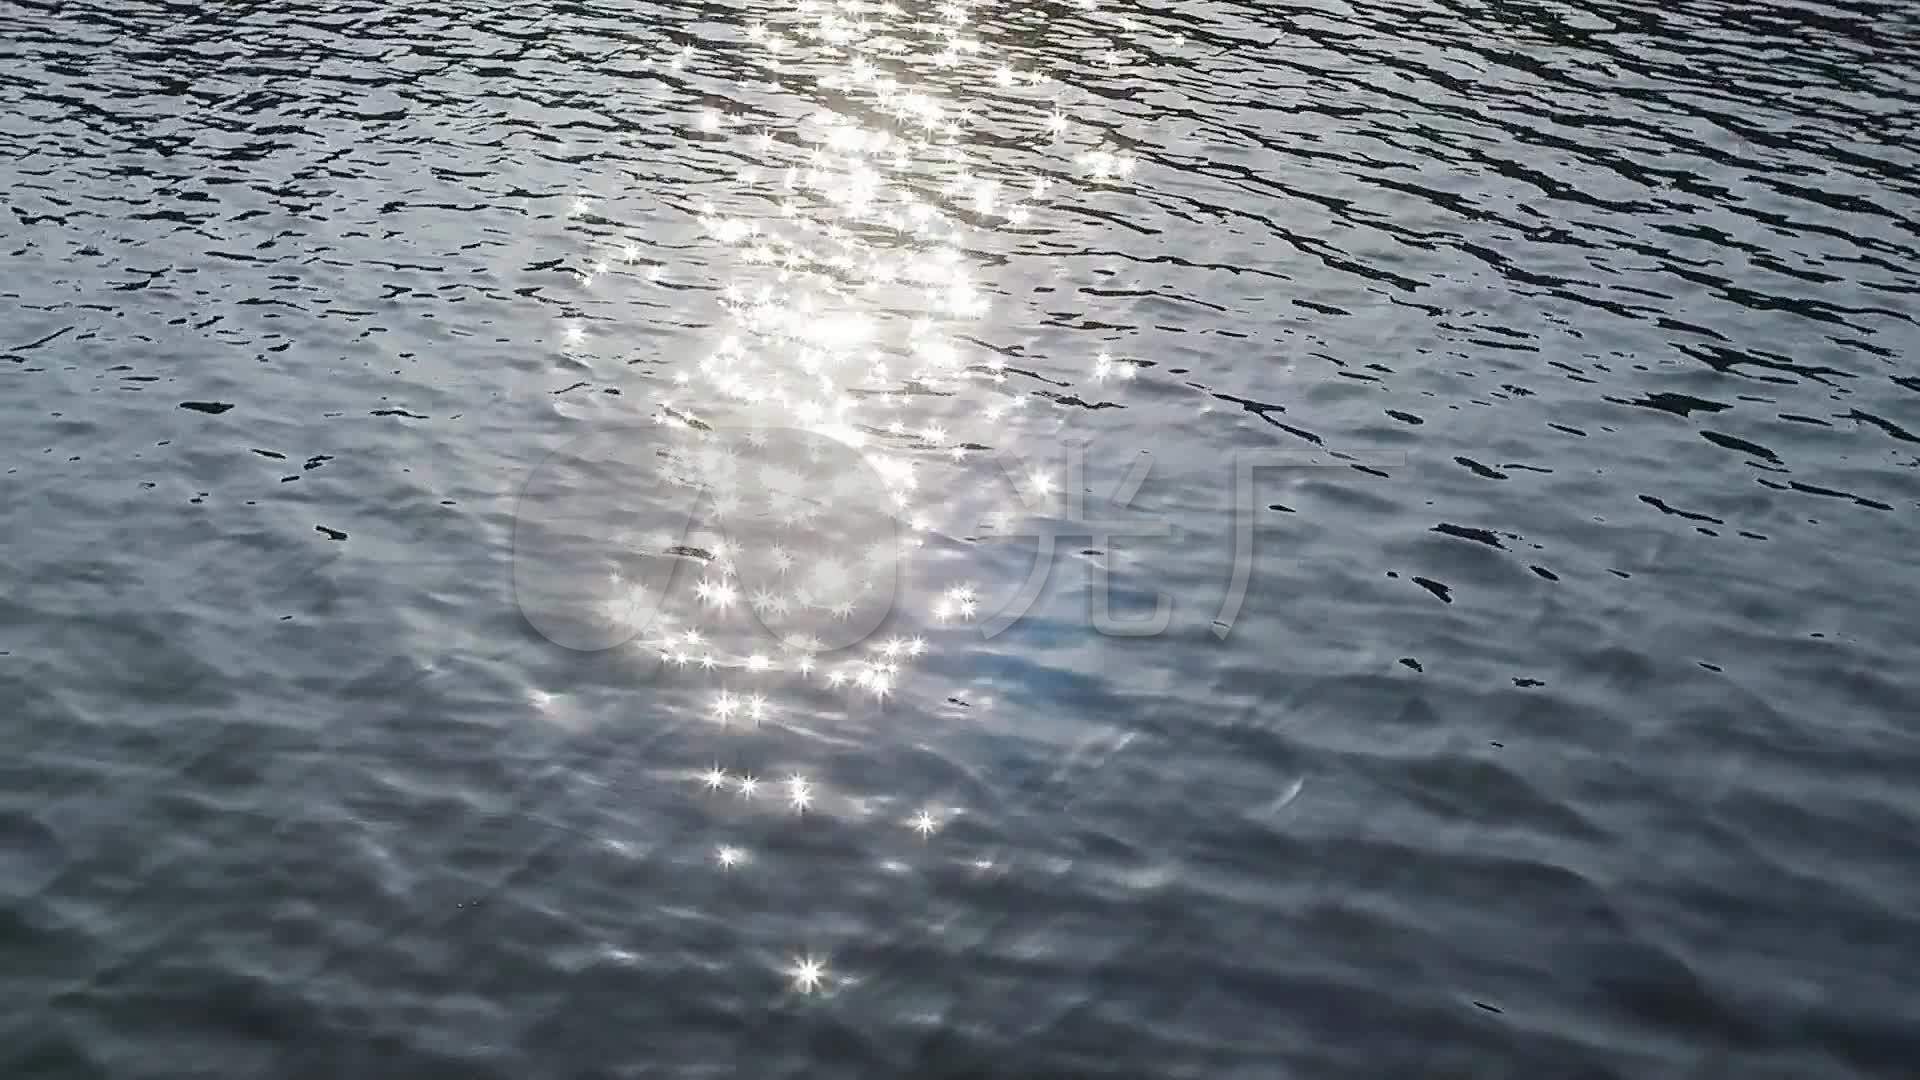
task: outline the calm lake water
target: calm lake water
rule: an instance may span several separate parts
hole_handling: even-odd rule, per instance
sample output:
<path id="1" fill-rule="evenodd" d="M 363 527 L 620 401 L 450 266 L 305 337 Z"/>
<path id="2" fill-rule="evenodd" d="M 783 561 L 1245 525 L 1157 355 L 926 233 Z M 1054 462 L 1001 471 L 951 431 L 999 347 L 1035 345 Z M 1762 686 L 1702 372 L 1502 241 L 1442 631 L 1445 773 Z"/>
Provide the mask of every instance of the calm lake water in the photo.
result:
<path id="1" fill-rule="evenodd" d="M 1909 5 L 1859 2 L 968 4 L 0 0 L 0 566 L 0 1071 L 10 1077 L 1781 1077 L 1909 1076 L 1920 1056 L 1919 577 L 1920 307 L 1920 18 Z"/>

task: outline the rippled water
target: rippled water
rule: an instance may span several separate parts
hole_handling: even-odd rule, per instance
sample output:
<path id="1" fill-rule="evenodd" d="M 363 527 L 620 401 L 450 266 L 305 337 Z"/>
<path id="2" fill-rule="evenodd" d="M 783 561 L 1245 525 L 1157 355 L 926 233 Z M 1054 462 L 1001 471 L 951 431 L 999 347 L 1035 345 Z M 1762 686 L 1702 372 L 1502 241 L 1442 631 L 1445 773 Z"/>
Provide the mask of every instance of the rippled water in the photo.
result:
<path id="1" fill-rule="evenodd" d="M 1920 451 L 1914 126 L 1920 20 L 1897 3 L 987 5 L 905 9 L 747 4 L 20 3 L 0 2 L 0 177 L 4 175 L 0 658 L 8 758 L 0 794 L 0 1062 L 16 1076 L 1903 1076 L 1920 1057 L 1920 844 L 1911 794 Z M 688 453 L 742 422 L 832 427 L 826 467 L 876 477 L 795 549 L 809 566 L 853 556 L 914 461 L 904 590 L 871 640 L 807 670 L 746 619 L 767 581 L 701 537 L 660 539 Z M 923 232 L 854 220 L 833 113 L 899 132 L 846 46 L 886 31 L 903 44 L 864 51 L 878 71 L 953 108 L 899 175 L 940 213 Z M 939 370 L 854 371 L 817 399 L 798 373 L 858 320 L 907 335 L 886 352 Z M 822 284 L 946 251 L 930 317 L 892 296 Z M 672 625 L 595 607 L 665 565 L 693 570 Z M 1122 620 L 1173 604 L 1162 634 L 1101 633 L 1089 604 L 1103 572 Z M 1004 622 L 1035 560 L 1034 521 L 1064 529 L 1046 587 Z M 1143 523 L 1140 536 L 1080 536 L 1064 499 L 1086 489 L 1085 518 Z M 776 190 L 788 165 L 829 174 L 783 218 Z M 938 185 L 940 168 L 1003 181 L 1001 202 Z M 783 319 L 758 368 L 727 340 Z M 738 448 L 779 465 L 807 455 L 780 441 Z M 1237 541 L 1255 552 L 1233 610 Z"/>

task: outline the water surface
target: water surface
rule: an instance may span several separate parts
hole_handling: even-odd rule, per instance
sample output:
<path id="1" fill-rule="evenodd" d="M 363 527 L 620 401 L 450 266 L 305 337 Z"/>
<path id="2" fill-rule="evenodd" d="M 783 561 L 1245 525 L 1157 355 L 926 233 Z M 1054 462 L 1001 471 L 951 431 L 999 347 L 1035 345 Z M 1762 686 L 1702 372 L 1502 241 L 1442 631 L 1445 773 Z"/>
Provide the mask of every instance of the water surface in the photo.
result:
<path id="1" fill-rule="evenodd" d="M 15 1076 L 475 1076 L 1836 1077 L 1904 1075 L 1920 1057 L 1920 826 L 1911 796 L 1920 450 L 1914 124 L 1920 27 L 1904 5 L 1862 3 L 1008 4 L 866 12 L 746 3 L 58 3 L 0 2 L 0 245 L 1 699 L 10 754 L 0 786 L 0 1062 Z M 877 635 L 927 642 L 879 694 L 786 667 L 754 672 L 745 595 L 695 649 L 567 606 L 608 589 L 609 559 L 668 559 L 654 527 L 671 516 L 653 451 L 689 433 L 653 422 L 663 401 L 714 424 L 767 418 L 694 378 L 740 322 L 727 284 L 769 270 L 715 223 L 780 220 L 763 188 L 805 153 L 816 109 L 863 115 L 847 55 L 800 31 L 827 15 L 895 29 L 922 59 L 889 71 L 969 112 L 954 138 L 978 173 L 1054 182 L 979 215 L 955 195 L 959 259 L 987 308 L 931 327 L 961 363 L 945 393 L 868 402 L 914 422 L 871 443 L 922 465 L 913 597 Z M 933 616 L 941 589 L 970 582 L 989 611 L 1017 594 L 1035 557 L 997 463 L 1011 455 L 1061 484 L 1079 443 L 1095 518 L 1165 523 L 1161 536 L 1062 538 L 1046 589 L 1001 633 Z M 1288 453 L 1318 464 L 1255 473 L 1247 594 L 1232 617 L 1236 464 Z M 1094 627 L 1087 586 L 1108 565 L 1118 618 L 1173 603 L 1163 634 L 1119 637 Z M 716 689 L 768 702 L 761 724 L 716 724 Z M 955 12 L 980 52 L 926 62 Z M 957 464 L 924 438 L 923 423 L 978 448 Z M 1128 512 L 1102 502 L 1147 459 Z M 776 72 L 756 24 L 795 41 Z M 877 297 L 867 312 L 896 330 L 912 316 Z M 929 246 L 864 233 L 871 253 Z M 998 65 L 1055 81 L 1001 85 Z"/>

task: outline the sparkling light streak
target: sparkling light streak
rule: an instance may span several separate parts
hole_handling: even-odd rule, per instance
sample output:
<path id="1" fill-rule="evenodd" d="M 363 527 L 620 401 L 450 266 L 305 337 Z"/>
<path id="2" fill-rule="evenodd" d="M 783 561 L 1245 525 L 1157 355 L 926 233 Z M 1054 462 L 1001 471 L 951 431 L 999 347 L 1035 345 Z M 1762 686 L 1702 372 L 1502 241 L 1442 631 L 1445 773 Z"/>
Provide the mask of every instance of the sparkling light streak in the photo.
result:
<path id="1" fill-rule="evenodd" d="M 782 798 L 755 801 L 763 786 L 732 747 L 789 733 L 829 708 L 873 724 L 935 647 L 922 633 L 972 624 L 984 599 L 974 582 L 957 582 L 890 609 L 901 629 L 852 649 L 834 648 L 878 606 L 895 603 L 896 568 L 915 567 L 926 543 L 971 533 L 982 519 L 955 520 L 952 494 L 970 453 L 1009 448 L 1045 399 L 1019 390 L 1025 376 L 974 342 L 997 297 L 981 238 L 1043 224 L 1064 179 L 1074 173 L 1098 189 L 1127 184 L 1140 164 L 1115 131 L 1096 129 L 1059 80 L 1005 49 L 983 45 L 987 0 L 947 0 L 928 10 L 872 0 L 800 0 L 742 28 L 753 55 L 747 78 L 777 88 L 790 116 L 752 102 L 684 101 L 672 112 L 690 147 L 729 154 L 695 209 L 697 225 L 734 266 L 715 294 L 725 323 L 707 346 L 654 381 L 653 419 L 672 437 L 656 468 L 660 479 L 706 492 L 723 525 L 746 526 L 700 545 L 663 536 L 652 554 L 684 560 L 691 587 L 667 597 L 644 643 L 673 678 L 712 679 L 705 705 L 709 736 L 730 745 L 698 779 L 704 792 L 738 796 L 705 804 L 725 816 L 788 813 L 788 828 L 832 827 L 845 804 L 835 777 L 823 785 L 797 771 L 765 784 Z M 666 267 L 643 264 L 639 242 L 622 237 L 585 260 L 577 277 L 601 299 L 622 279 L 660 284 Z M 693 81 L 734 54 L 684 45 L 656 59 Z M 1066 359 L 1099 384 L 1132 380 L 1137 364 L 1105 352 Z M 1047 469 L 1031 469 L 1005 494 L 1012 502 L 1049 498 L 1062 486 Z M 784 971 L 795 990 L 809 995 L 827 984 L 826 961 L 806 954 Z M 605 224 L 621 201 L 599 184 L 609 210 L 599 214 L 586 190 L 566 210 L 584 228 Z M 564 346 L 589 353 L 613 333 L 565 322 Z M 1118 46 L 1092 54 L 1103 80 L 1123 75 L 1130 54 Z M 898 531 L 836 545 L 869 514 L 884 516 Z M 924 841 L 941 831 L 942 820 L 923 808 L 904 822 Z M 710 857 L 724 871 L 748 861 L 745 848 L 721 843 Z M 608 610 L 638 607 L 629 585 L 616 581 Z M 809 75 L 820 92 L 796 101 L 790 80 Z M 1004 533 L 1012 515 L 997 509 L 984 522 Z M 993 142 L 972 135 L 991 126 Z"/>

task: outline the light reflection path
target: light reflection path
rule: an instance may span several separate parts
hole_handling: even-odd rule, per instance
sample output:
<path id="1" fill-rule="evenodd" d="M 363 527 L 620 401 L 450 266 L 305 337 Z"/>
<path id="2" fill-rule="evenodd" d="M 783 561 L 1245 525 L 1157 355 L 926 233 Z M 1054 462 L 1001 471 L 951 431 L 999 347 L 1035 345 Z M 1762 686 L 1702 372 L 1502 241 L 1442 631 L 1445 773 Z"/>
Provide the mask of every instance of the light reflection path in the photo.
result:
<path id="1" fill-rule="evenodd" d="M 780 86 L 810 76 L 816 88 L 783 117 L 751 116 L 696 106 L 693 127 L 702 141 L 726 140 L 743 161 L 724 199 L 701 204 L 698 219 L 710 239 L 730 250 L 736 271 L 723 292 L 728 325 L 711 352 L 672 371 L 670 391 L 654 402 L 654 418 L 670 435 L 658 478 L 697 489 L 711 500 L 716 520 L 683 538 L 660 537 L 656 548 L 699 565 L 697 580 L 650 606 L 643 640 L 675 675 L 712 681 L 708 712 L 715 737 L 780 720 L 785 700 L 822 691 L 881 706 L 932 647 L 924 633 L 976 620 L 981 600 L 976 584 L 956 581 L 919 598 L 899 592 L 904 570 L 929 533 L 963 535 L 979 520 L 947 522 L 963 503 L 953 496 L 971 455 L 1005 450 L 1028 395 L 1009 388 L 1004 361 L 965 346 L 954 330 L 988 316 L 988 299 L 967 253 L 980 234 L 1023 229 L 1058 203 L 1061 180 L 1076 174 L 1090 187 L 1125 180 L 1136 161 L 1074 121 L 1068 87 L 1044 71 L 1023 69 L 981 43 L 974 28 L 992 4 L 954 0 L 920 11 L 866 0 L 805 0 L 745 29 L 761 76 Z M 831 798 L 826 782 L 797 773 L 775 780 L 718 764 L 687 777 L 691 796 L 727 800 L 798 819 Z M 825 958 L 801 951 L 785 972 L 794 991 L 813 994 L 839 985 Z M 957 809 L 919 806 L 896 826 L 930 842 Z M 583 287 L 637 260 L 636 243 L 594 253 Z M 1087 360 L 1092 379 L 1129 379 L 1136 366 L 1104 352 Z M 1036 470 L 1018 493 L 1031 510 L 1058 492 L 1055 478 Z M 751 865 L 749 849 L 721 842 L 709 860 L 732 872 Z M 653 61 L 683 71 L 699 56 L 689 45 Z M 1128 60 L 1111 46 L 1095 59 L 1111 71 Z M 633 610 L 619 581 L 608 602 L 615 612 Z M 577 323 L 563 331 L 569 349 L 588 341 Z M 1006 166 L 1007 158 L 1042 163 L 1024 172 Z M 992 126 L 992 140 L 969 138 L 982 123 Z M 584 195 L 571 205 L 574 216 L 591 212 Z M 881 633 L 883 623 L 913 631 Z"/>

